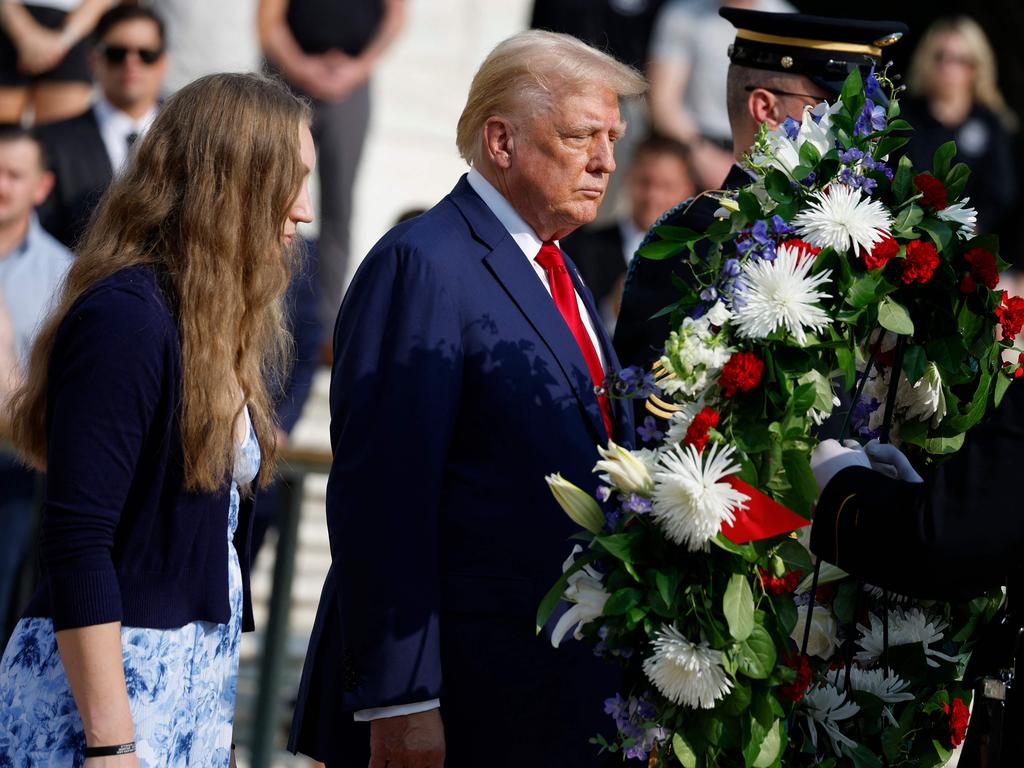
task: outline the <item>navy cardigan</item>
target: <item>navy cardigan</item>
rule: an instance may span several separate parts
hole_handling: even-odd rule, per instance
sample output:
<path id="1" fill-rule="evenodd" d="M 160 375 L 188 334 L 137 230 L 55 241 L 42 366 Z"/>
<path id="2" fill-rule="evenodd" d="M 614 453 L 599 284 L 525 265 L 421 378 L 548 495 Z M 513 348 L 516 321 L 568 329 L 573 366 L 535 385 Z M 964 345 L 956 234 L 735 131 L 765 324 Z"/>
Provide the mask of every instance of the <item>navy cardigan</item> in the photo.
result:
<path id="1" fill-rule="evenodd" d="M 230 619 L 228 588 L 229 481 L 214 493 L 184 490 L 183 453 L 179 424 L 182 401 L 181 350 L 176 320 L 153 267 L 141 266 L 124 269 L 87 290 L 61 322 L 50 357 L 47 416 L 48 464 L 40 538 L 40 555 L 43 578 L 24 615 L 53 618 L 55 630 L 119 621 L 130 627 L 175 628 L 197 620 L 225 623 Z M 242 567 L 244 591 L 244 628 L 252 629 L 249 575 L 252 501 L 243 499 L 234 541 Z"/>

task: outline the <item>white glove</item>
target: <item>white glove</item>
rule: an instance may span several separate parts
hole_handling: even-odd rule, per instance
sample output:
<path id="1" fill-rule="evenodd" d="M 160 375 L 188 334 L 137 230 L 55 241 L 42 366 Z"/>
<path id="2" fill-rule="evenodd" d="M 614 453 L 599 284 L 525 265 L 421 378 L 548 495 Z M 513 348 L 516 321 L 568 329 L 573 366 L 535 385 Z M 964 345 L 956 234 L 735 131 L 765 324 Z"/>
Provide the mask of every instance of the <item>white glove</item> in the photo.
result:
<path id="1" fill-rule="evenodd" d="M 866 468 L 871 468 L 871 463 L 862 449 L 853 441 L 849 441 L 846 447 L 833 439 L 823 441 L 815 448 L 810 461 L 811 467 L 819 488 L 819 492 L 823 490 L 830 480 L 841 470 L 850 466 L 862 466 Z"/>
<path id="2" fill-rule="evenodd" d="M 900 450 L 891 444 L 882 444 L 876 438 L 865 445 L 864 450 L 870 461 L 872 467 L 877 471 L 891 478 L 913 483 L 922 483 L 923 479 L 916 471 L 907 458 Z"/>

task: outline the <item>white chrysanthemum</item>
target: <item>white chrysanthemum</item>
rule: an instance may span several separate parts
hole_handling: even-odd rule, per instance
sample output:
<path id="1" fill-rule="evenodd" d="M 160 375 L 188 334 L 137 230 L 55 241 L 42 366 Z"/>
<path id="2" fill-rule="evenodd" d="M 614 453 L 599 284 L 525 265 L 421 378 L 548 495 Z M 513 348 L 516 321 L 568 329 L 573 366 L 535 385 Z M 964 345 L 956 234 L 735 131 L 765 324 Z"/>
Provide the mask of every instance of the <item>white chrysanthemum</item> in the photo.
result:
<path id="1" fill-rule="evenodd" d="M 962 239 L 968 239 L 974 235 L 977 223 L 977 210 L 966 205 L 970 198 L 966 197 L 961 201 L 949 205 L 945 208 L 936 212 L 937 218 L 955 225 L 958 237 Z"/>
<path id="2" fill-rule="evenodd" d="M 816 302 L 830 294 L 818 289 L 830 278 L 830 269 L 814 275 L 809 274 L 814 262 L 809 258 L 801 259 L 797 249 L 781 245 L 777 250 L 774 261 L 751 259 L 744 263 L 739 279 L 744 302 L 742 306 L 736 308 L 732 322 L 739 336 L 757 339 L 764 338 L 782 326 L 802 345 L 806 340 L 805 329 L 822 330 L 829 322 L 829 317 Z"/>
<path id="3" fill-rule="evenodd" d="M 700 399 L 679 404 L 680 410 L 673 413 L 669 423 L 666 438 L 668 444 L 678 444 L 683 441 L 691 423 L 696 416 L 706 405 L 706 400 L 702 396 Z"/>
<path id="4" fill-rule="evenodd" d="M 840 743 L 855 749 L 858 744 L 841 732 L 838 722 L 852 717 L 858 713 L 861 707 L 849 699 L 835 687 L 826 683 L 814 688 L 809 689 L 805 695 L 804 703 L 807 711 L 809 730 L 813 746 L 817 749 L 817 731 L 815 724 L 820 725 L 831 740 L 833 749 L 836 755 L 841 755 Z"/>
<path id="5" fill-rule="evenodd" d="M 885 702 L 891 704 L 915 699 L 914 694 L 908 691 L 909 683 L 891 672 L 886 676 L 886 671 L 880 668 L 868 670 L 855 665 L 850 668 L 850 685 L 852 690 L 870 693 Z M 838 674 L 841 686 L 845 686 L 845 671 Z"/>
<path id="6" fill-rule="evenodd" d="M 863 194 L 861 190 L 839 183 L 833 183 L 826 189 L 815 194 L 808 207 L 796 215 L 792 222 L 801 238 L 817 247 L 829 247 L 841 253 L 853 248 L 854 252 L 867 251 L 888 234 L 892 222 L 891 215 L 882 203 Z"/>
<path id="7" fill-rule="evenodd" d="M 570 629 L 574 628 L 573 633 L 577 640 L 582 639 L 581 629 L 584 624 L 600 616 L 609 597 L 609 593 L 604 589 L 601 577 L 591 566 L 587 565 L 570 575 L 563 596 L 563 600 L 573 605 L 561 616 L 554 629 L 551 638 L 552 645 L 557 649 Z M 582 548 L 577 544 L 563 565 L 563 573 L 571 568 L 577 554 L 582 553 Z"/>
<path id="8" fill-rule="evenodd" d="M 897 391 L 896 405 L 904 412 L 905 419 L 923 421 L 931 419 L 931 427 L 937 427 L 946 414 L 947 408 L 940 371 L 934 363 L 929 363 L 924 375 L 917 383 L 911 385 L 905 375 L 901 375 Z"/>
<path id="9" fill-rule="evenodd" d="M 938 668 L 939 664 L 936 658 L 955 663 L 956 659 L 931 648 L 931 644 L 941 642 L 947 623 L 941 620 L 931 618 L 918 608 L 895 610 L 889 613 L 888 645 L 892 647 L 917 643 L 921 644 L 929 666 Z M 873 664 L 880 659 L 884 645 L 884 628 L 882 619 L 874 614 L 870 614 L 870 628 L 858 623 L 857 628 L 861 634 L 858 644 L 862 649 L 855 656 L 856 660 L 863 664 Z"/>
<path id="10" fill-rule="evenodd" d="M 708 445 L 702 456 L 693 445 L 677 446 L 665 452 L 661 458 L 661 470 L 654 474 L 655 486 L 653 497 L 652 514 L 662 527 L 668 539 L 678 544 L 685 544 L 691 552 L 700 550 L 719 533 L 724 522 L 734 523 L 734 510 L 746 507 L 749 497 L 723 480 L 741 469 L 732 459 L 735 449 L 731 446 Z"/>
<path id="11" fill-rule="evenodd" d="M 654 653 L 642 663 L 645 674 L 664 696 L 676 704 L 696 709 L 700 708 L 709 709 L 732 690 L 732 682 L 721 665 L 721 654 L 704 643 L 697 645 L 686 639 L 675 627 L 665 626 L 655 632 Z"/>
<path id="12" fill-rule="evenodd" d="M 895 592 L 883 590 L 882 588 L 866 583 L 863 586 L 864 591 L 877 600 L 882 600 L 885 596 L 891 605 L 905 605 L 913 601 L 913 598 Z"/>

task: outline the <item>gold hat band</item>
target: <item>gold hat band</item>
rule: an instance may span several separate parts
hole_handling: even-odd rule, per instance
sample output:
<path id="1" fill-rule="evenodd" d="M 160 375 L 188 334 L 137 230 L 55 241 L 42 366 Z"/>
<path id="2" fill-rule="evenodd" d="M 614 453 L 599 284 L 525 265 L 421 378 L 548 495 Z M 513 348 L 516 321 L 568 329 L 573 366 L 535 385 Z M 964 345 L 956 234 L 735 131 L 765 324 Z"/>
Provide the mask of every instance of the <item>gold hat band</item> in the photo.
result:
<path id="1" fill-rule="evenodd" d="M 775 45 L 830 51 L 867 54 L 876 57 L 880 57 L 882 53 L 880 48 L 872 45 L 848 43 L 771 35 L 743 29 L 738 29 L 736 35 L 738 39 L 743 39 Z"/>

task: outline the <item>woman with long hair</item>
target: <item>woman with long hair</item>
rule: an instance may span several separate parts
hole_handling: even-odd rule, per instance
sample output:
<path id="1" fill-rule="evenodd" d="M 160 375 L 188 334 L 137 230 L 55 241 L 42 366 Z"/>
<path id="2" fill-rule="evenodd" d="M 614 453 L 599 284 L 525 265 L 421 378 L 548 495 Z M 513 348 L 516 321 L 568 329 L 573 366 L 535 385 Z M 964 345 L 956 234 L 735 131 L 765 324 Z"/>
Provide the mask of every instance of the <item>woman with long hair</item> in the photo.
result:
<path id="1" fill-rule="evenodd" d="M 307 108 L 279 83 L 256 75 L 218 74 L 196 80 L 168 100 L 124 173 L 113 183 L 95 213 L 55 311 L 36 340 L 25 382 L 12 399 L 14 444 L 26 459 L 47 472 L 39 547 L 44 578 L 0 660 L 0 766 L 229 765 L 240 631 L 252 625 L 248 586 L 252 486 L 265 483 L 273 473 L 275 447 L 271 381 L 278 381 L 289 350 L 281 312 L 297 222 L 312 220 L 306 180 L 315 162 Z"/>
<path id="2" fill-rule="evenodd" d="M 908 76 L 909 98 L 901 102 L 904 114 L 915 130 L 906 152 L 916 167 L 930 167 L 935 150 L 945 142 L 956 140 L 959 158 L 973 169 L 965 192 L 978 212 L 979 233 L 994 231 L 1014 200 L 1016 192 L 1016 170 L 1013 160 L 1009 132 L 1016 129 L 1016 117 L 1007 105 L 998 87 L 995 56 L 985 33 L 975 21 L 965 16 L 937 20 L 929 27 L 913 55 Z"/>

